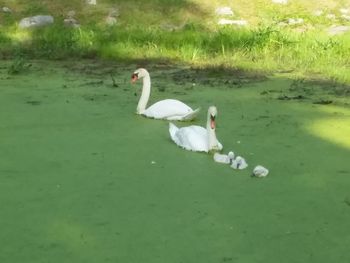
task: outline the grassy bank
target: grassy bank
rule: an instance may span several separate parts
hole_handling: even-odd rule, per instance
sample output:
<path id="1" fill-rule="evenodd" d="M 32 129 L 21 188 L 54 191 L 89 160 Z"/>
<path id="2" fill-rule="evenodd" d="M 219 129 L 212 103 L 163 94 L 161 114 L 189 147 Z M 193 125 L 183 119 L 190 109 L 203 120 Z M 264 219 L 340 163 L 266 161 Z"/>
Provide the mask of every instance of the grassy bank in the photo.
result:
<path id="1" fill-rule="evenodd" d="M 217 65 L 238 68 L 269 71 L 289 71 L 308 76 L 316 75 L 346 83 L 350 83 L 349 65 L 350 61 L 350 35 L 329 36 L 327 29 L 332 25 L 348 25 L 348 21 L 341 17 L 340 8 L 346 7 L 346 1 L 292 1 L 287 5 L 277 5 L 267 1 L 253 1 L 247 5 L 244 1 L 204 1 L 167 0 L 135 1 L 100 1 L 97 6 L 85 6 L 82 1 L 64 1 L 54 4 L 49 1 L 33 1 L 29 4 L 22 1 L 2 1 L 2 4 L 15 8 L 16 12 L 1 15 L 0 41 L 1 53 L 3 57 L 23 56 L 56 59 L 75 57 L 98 57 L 125 60 L 138 60 L 143 59 L 168 61 L 193 64 L 199 66 Z M 27 31 L 19 30 L 17 24 L 21 17 L 38 14 L 52 14 L 55 18 L 55 25 L 46 28 Z M 248 27 L 222 26 L 216 25 L 219 18 L 215 13 L 215 8 L 223 5 L 231 6 L 235 14 L 230 19 L 245 19 L 248 23 Z M 76 10 L 76 18 L 81 24 L 81 28 L 68 28 L 62 24 L 68 10 Z M 118 8 L 120 14 L 117 18 L 117 24 L 113 26 L 106 26 L 104 20 L 111 8 Z M 282 26 L 279 24 L 289 18 L 301 18 L 305 21 L 299 25 Z M 319 16 L 312 14 L 317 10 L 322 10 L 323 14 Z M 333 19 L 326 18 L 330 14 L 336 15 Z"/>

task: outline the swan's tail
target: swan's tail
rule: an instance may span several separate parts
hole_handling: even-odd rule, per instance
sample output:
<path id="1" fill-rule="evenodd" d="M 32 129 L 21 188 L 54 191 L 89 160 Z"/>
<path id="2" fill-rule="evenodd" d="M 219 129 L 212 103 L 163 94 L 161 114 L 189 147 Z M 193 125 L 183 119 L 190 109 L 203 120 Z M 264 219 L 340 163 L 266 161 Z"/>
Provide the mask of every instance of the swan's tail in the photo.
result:
<path id="1" fill-rule="evenodd" d="M 176 132 L 180 129 L 173 124 L 174 123 L 169 122 L 169 132 L 172 139 L 173 140 L 175 141 L 176 136 L 175 138 L 175 136 Z"/>
<path id="2" fill-rule="evenodd" d="M 200 110 L 200 108 L 197 108 L 197 109 L 184 116 L 182 120 L 186 121 L 190 121 L 196 118 Z"/>

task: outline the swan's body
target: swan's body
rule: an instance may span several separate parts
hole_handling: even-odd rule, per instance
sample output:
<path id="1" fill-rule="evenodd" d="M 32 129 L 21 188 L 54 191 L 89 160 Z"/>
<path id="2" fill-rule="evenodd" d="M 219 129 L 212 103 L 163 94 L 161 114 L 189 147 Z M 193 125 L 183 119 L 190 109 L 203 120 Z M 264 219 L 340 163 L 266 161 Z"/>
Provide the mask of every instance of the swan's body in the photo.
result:
<path id="1" fill-rule="evenodd" d="M 152 105 L 151 106 L 144 110 L 140 110 L 138 113 L 150 118 L 160 119 L 175 120 L 191 120 L 196 117 L 196 116 L 199 111 L 199 108 L 194 111 L 188 106 L 182 102 L 178 100 L 171 99 L 167 99 L 158 102 Z"/>
<path id="2" fill-rule="evenodd" d="M 156 103 L 147 108 L 147 104 L 150 96 L 151 88 L 151 83 L 150 76 L 146 69 L 141 68 L 135 71 L 132 76 L 132 81 L 134 82 L 138 79 L 143 78 L 143 84 L 142 93 L 137 106 L 137 114 L 143 115 L 150 118 L 160 119 L 175 120 L 185 121 L 194 119 L 198 115 L 199 109 L 194 110 L 187 105 L 182 102 L 178 100 L 170 99 L 163 100 Z"/>
<path id="3" fill-rule="evenodd" d="M 175 124 L 169 123 L 169 132 L 172 140 L 179 146 L 187 150 L 195 151 L 208 152 L 212 150 L 221 150 L 223 147 L 221 143 L 217 140 L 215 132 L 215 119 L 217 112 L 216 108 L 212 106 L 209 108 L 208 113 L 207 127 L 206 129 L 200 126 L 192 125 L 187 127 L 179 128 L 174 125 Z"/>

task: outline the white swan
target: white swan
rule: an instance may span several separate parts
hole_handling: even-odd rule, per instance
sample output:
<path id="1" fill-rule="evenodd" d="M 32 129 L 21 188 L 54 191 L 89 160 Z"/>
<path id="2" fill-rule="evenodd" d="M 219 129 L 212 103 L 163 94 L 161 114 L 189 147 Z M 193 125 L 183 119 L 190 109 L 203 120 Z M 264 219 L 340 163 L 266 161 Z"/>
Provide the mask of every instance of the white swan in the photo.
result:
<path id="1" fill-rule="evenodd" d="M 135 71 L 132 75 L 131 79 L 133 83 L 139 79 L 143 78 L 143 84 L 142 93 L 137 106 L 137 114 L 140 114 L 150 118 L 160 119 L 175 120 L 183 121 L 192 120 L 196 117 L 200 109 L 194 110 L 182 102 L 178 100 L 170 99 L 163 100 L 156 103 L 152 105 L 146 109 L 148 101 L 150 96 L 151 88 L 151 82 L 149 73 L 146 69 L 140 68 Z"/>
<path id="2" fill-rule="evenodd" d="M 179 146 L 187 150 L 208 152 L 212 150 L 221 150 L 223 147 L 221 143 L 217 140 L 215 132 L 215 120 L 217 113 L 216 107 L 212 106 L 208 109 L 207 121 L 207 125 L 206 129 L 200 126 L 196 126 L 194 125 L 186 127 L 180 128 L 176 127 L 173 123 L 169 123 L 169 132 L 172 140 Z"/>

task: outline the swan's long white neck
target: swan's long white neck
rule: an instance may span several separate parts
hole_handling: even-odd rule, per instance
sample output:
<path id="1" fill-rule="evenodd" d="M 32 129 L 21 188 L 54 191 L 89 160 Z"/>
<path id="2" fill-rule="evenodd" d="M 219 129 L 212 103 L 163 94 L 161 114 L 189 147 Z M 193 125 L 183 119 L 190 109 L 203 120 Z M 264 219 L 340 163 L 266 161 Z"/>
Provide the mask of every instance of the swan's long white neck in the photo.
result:
<path id="1" fill-rule="evenodd" d="M 148 101 L 150 96 L 151 86 L 151 82 L 149 74 L 147 73 L 143 78 L 143 84 L 142 93 L 137 106 L 137 113 L 140 114 L 146 109 Z"/>
<path id="2" fill-rule="evenodd" d="M 209 151 L 215 149 L 219 149 L 218 142 L 216 135 L 215 128 L 213 130 L 211 127 L 211 120 L 210 113 L 208 113 L 207 120 L 207 125 L 208 139 L 208 149 Z"/>

